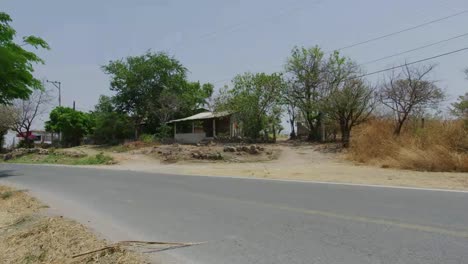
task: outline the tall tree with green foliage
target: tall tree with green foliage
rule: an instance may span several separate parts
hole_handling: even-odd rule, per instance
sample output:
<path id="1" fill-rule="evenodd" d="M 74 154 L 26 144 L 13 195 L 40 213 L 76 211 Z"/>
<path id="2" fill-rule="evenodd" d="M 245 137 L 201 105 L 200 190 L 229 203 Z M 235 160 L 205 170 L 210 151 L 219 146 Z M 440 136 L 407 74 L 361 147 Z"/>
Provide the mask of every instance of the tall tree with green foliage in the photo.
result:
<path id="1" fill-rule="evenodd" d="M 113 61 L 103 67 L 104 72 L 110 75 L 111 78 L 110 89 L 116 92 L 114 99 L 117 109 L 126 113 L 131 116 L 134 121 L 135 131 L 135 138 L 138 138 L 140 126 L 143 123 L 157 127 L 172 118 L 190 114 L 198 108 L 203 106 L 206 99 L 210 96 L 213 91 L 212 85 L 201 85 L 197 82 L 187 82 L 187 70 L 179 61 L 165 53 L 160 52 L 156 53 L 148 52 L 140 56 L 128 57 L 125 59 Z"/>
<path id="2" fill-rule="evenodd" d="M 115 106 L 111 97 L 107 96 L 101 95 L 98 103 L 95 107 L 95 110 L 91 114 L 93 122 L 93 132 L 92 136 L 95 142 L 99 144 L 115 144 L 120 143 L 133 136 L 132 121 L 129 116 L 124 113 L 117 111 Z"/>
<path id="3" fill-rule="evenodd" d="M 79 111 L 74 110 L 68 107 L 57 107 L 50 112 L 49 120 L 45 124 L 46 131 L 50 132 L 59 133 L 59 131 L 62 135 L 62 142 L 61 143 L 65 146 L 78 146 L 85 135 L 92 133 L 93 122 L 92 118 L 90 114 Z"/>
<path id="4" fill-rule="evenodd" d="M 217 102 L 216 111 L 228 111 L 237 113 L 242 124 L 243 131 L 246 136 L 254 140 L 258 140 L 263 132 L 265 140 L 271 130 L 272 134 L 278 127 L 278 116 L 281 112 L 277 110 L 281 99 L 281 91 L 285 85 L 281 74 L 250 73 L 246 73 L 241 75 L 237 75 L 233 80 L 233 85 L 232 89 L 226 89 L 222 91 Z"/>
<path id="5" fill-rule="evenodd" d="M 16 31 L 11 27 L 10 23 L 12 20 L 10 16 L 4 12 L 0 12 L 0 104 L 8 104 L 15 99 L 27 99 L 34 89 L 42 89 L 42 82 L 34 77 L 33 75 L 34 69 L 32 65 L 45 62 L 33 52 L 25 49 L 25 47 L 31 47 L 35 49 L 49 49 L 49 45 L 42 39 L 34 36 L 24 36 L 21 43 L 15 43 Z"/>
<path id="6" fill-rule="evenodd" d="M 338 84 L 346 78 L 345 72 L 343 68 L 347 60 L 337 52 L 332 53 L 327 59 L 324 53 L 318 46 L 311 48 L 297 47 L 293 48 L 291 55 L 286 64 L 285 68 L 291 85 L 288 85 L 288 95 L 294 100 L 303 120 L 309 131 L 308 140 L 320 140 L 322 136 L 321 131 L 323 112 L 321 108 L 322 102 Z"/>

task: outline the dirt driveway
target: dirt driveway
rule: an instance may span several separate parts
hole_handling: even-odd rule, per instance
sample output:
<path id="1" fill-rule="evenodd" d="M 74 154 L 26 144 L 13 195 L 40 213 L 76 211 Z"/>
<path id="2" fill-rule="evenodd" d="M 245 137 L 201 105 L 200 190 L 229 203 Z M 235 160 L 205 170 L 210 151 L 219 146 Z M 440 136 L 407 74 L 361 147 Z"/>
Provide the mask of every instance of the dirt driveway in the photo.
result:
<path id="1" fill-rule="evenodd" d="M 468 173 L 422 172 L 380 168 L 355 164 L 345 160 L 342 154 L 319 152 L 316 145 L 302 145 L 296 146 L 284 144 L 272 145 L 280 152 L 278 159 L 261 162 L 246 162 L 238 163 L 218 161 L 202 162 L 179 161 L 173 164 L 167 164 L 148 155 L 129 152 L 119 153 L 109 153 L 120 163 L 106 168 L 138 171 L 155 172 L 190 175 L 213 176 L 226 176 L 302 180 L 364 184 L 400 186 L 468 190 Z"/>

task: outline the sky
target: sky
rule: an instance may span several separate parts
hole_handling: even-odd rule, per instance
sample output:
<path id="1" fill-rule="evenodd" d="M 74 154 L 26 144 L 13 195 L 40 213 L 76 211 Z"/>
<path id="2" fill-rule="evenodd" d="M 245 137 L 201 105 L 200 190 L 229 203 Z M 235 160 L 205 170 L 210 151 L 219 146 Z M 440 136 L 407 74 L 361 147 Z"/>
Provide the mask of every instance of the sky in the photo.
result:
<path id="1" fill-rule="evenodd" d="M 269 73 L 282 71 L 286 60 L 294 46 L 310 47 L 317 45 L 328 51 L 400 30 L 468 9 L 468 0 L 352 0 L 297 0 L 293 1 L 267 0 L 200 0 L 194 1 L 184 0 L 93 0 L 70 1 L 56 0 L 0 0 L 0 10 L 9 13 L 13 20 L 12 26 L 17 30 L 18 36 L 35 35 L 44 38 L 50 45 L 52 50 L 38 52 L 47 64 L 36 66 L 35 77 L 62 82 L 62 105 L 71 106 L 74 100 L 78 110 L 92 110 L 101 94 L 110 94 L 109 79 L 100 68 L 110 61 L 142 54 L 147 51 L 165 51 L 179 59 L 190 71 L 189 80 L 214 83 L 217 89 L 225 85 L 237 74 L 247 72 L 264 72 Z M 462 34 L 468 33 L 468 12 L 458 16 L 414 30 L 341 51 L 359 64 Z M 431 76 L 448 94 L 446 106 L 468 90 L 468 83 L 462 70 L 468 67 L 468 51 L 429 61 L 438 65 Z M 370 72 L 462 48 L 468 47 L 468 35 L 461 38 L 376 63 L 365 65 L 365 71 Z M 369 80 L 376 84 L 383 80 L 384 74 L 370 75 Z M 48 89 L 56 90 L 49 84 Z"/>

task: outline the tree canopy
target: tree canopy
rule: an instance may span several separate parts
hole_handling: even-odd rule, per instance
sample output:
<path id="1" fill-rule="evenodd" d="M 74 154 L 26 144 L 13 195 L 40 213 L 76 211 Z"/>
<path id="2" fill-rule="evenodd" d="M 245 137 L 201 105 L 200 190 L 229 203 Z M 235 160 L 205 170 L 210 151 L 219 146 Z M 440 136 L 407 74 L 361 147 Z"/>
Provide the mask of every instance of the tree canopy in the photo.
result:
<path id="1" fill-rule="evenodd" d="M 128 57 L 124 59 L 113 61 L 103 67 L 103 71 L 111 76 L 110 90 L 117 92 L 113 98 L 117 110 L 124 112 L 131 116 L 138 131 L 139 125 L 143 123 L 150 127 L 155 128 L 172 118 L 179 117 L 190 114 L 197 109 L 204 106 L 207 98 L 211 96 L 213 89 L 212 84 L 204 84 L 202 85 L 198 82 L 189 82 L 187 79 L 187 70 L 179 61 L 165 53 L 161 52 L 156 53 L 148 52 L 140 56 Z"/>
<path id="2" fill-rule="evenodd" d="M 132 121 L 129 116 L 124 113 L 116 111 L 114 104 L 111 97 L 100 95 L 99 101 L 91 115 L 93 122 L 93 133 L 92 135 L 95 143 L 102 144 L 113 144 L 120 143 L 126 139 L 131 138 L 133 132 L 132 125 Z"/>
<path id="3" fill-rule="evenodd" d="M 41 38 L 33 36 L 24 36 L 21 43 L 15 43 L 16 31 L 11 27 L 10 23 L 12 20 L 10 16 L 4 12 L 0 12 L 0 100 L 0 104 L 8 104 L 14 99 L 27 99 L 33 90 L 42 88 L 41 80 L 36 79 L 33 75 L 34 69 L 33 65 L 39 63 L 45 62 L 33 52 L 25 49 L 22 47 L 31 47 L 35 49 L 49 49 L 49 45 Z"/>
<path id="4" fill-rule="evenodd" d="M 63 144 L 67 146 L 76 146 L 80 144 L 80 142 L 84 136 L 92 132 L 92 128 L 93 122 L 90 114 L 79 111 L 74 110 L 68 107 L 57 107 L 50 112 L 49 120 L 45 124 L 46 131 L 51 132 L 60 133 L 62 134 L 61 139 Z"/>
<path id="5" fill-rule="evenodd" d="M 221 111 L 225 110 L 237 113 L 243 125 L 243 130 L 245 135 L 255 140 L 259 138 L 262 131 L 264 136 L 268 136 L 270 130 L 274 135 L 280 124 L 280 120 L 279 116 L 281 113 L 278 108 L 280 106 L 281 92 L 285 85 L 281 74 L 273 73 L 274 74 L 256 73 L 257 74 L 248 73 L 236 76 L 232 81 L 233 85 L 232 89 L 223 91 L 217 103 L 217 111 Z"/>

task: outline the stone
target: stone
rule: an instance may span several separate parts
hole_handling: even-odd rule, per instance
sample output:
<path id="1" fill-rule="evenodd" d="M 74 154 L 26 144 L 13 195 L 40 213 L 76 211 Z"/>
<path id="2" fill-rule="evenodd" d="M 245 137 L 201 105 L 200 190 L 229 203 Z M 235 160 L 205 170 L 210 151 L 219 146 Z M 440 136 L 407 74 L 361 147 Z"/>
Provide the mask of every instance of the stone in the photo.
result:
<path id="1" fill-rule="evenodd" d="M 223 150 L 225 152 L 236 152 L 236 148 L 231 146 L 225 146 Z"/>
<path id="2" fill-rule="evenodd" d="M 39 155 L 48 155 L 49 154 L 49 150 L 47 149 L 39 149 L 38 152 Z"/>
<path id="3" fill-rule="evenodd" d="M 3 160 L 5 161 L 9 160 L 13 158 L 13 154 L 12 153 L 8 153 L 3 155 Z"/>

